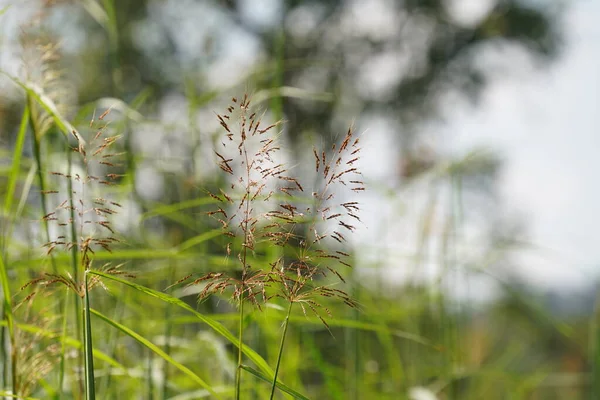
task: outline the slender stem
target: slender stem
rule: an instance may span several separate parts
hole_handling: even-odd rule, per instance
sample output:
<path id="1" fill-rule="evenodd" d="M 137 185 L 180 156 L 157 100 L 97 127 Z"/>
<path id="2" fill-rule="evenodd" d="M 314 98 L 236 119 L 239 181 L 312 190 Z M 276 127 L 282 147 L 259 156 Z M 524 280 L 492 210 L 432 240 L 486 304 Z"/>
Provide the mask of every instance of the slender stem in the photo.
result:
<path id="1" fill-rule="evenodd" d="M 69 297 L 71 294 L 69 290 L 66 290 L 66 296 L 64 302 L 64 308 L 62 312 L 62 317 L 63 321 L 62 326 L 62 341 L 60 355 L 58 388 L 58 392 L 57 396 L 59 399 L 62 398 L 63 385 L 64 383 L 66 362 L 65 358 L 66 350 L 66 342 L 68 322 L 68 317 L 67 319 L 69 304 Z M 78 322 L 79 318 L 79 314 L 77 314 L 76 319 Z"/>
<path id="2" fill-rule="evenodd" d="M 14 321 L 12 311 L 12 303 L 9 290 L 9 280 L 3 258 L 3 256 L 0 252 L 0 276 L 1 286 L 3 293 L 3 310 L 4 314 L 3 317 L 7 322 L 7 328 L 9 341 L 11 374 L 11 386 L 13 393 L 17 393 L 16 371 L 17 367 L 16 350 L 14 328 Z M 10 363 L 5 363 L 4 370 L 5 375 L 9 374 L 7 365 Z M 3 341 L 0 346 L 5 346 L 4 340 L 4 333 L 2 336 Z"/>
<path id="3" fill-rule="evenodd" d="M 246 205 L 243 224 L 244 240 L 242 247 L 242 266 L 241 289 L 241 293 L 239 299 L 239 329 L 238 338 L 239 342 L 238 351 L 238 363 L 236 371 L 236 380 L 235 399 L 240 400 L 241 376 L 241 371 L 243 352 L 243 331 L 244 309 L 244 297 L 246 288 L 247 264 L 247 257 L 248 241 L 250 236 L 248 231 L 249 227 L 250 213 L 250 167 L 247 150 L 245 146 L 243 146 L 243 150 L 245 159 L 246 173 L 246 192 L 245 199 Z"/>
<path id="4" fill-rule="evenodd" d="M 77 205 L 74 196 L 74 191 L 72 179 L 70 177 L 67 182 L 69 197 L 69 218 L 74 222 L 70 224 L 70 233 L 72 243 L 78 243 L 77 228 L 75 224 L 76 218 L 76 210 Z M 73 293 L 73 297 L 74 307 L 73 312 L 76 328 L 76 338 L 81 341 L 83 330 L 81 316 L 81 300 L 78 293 Z M 75 282 L 79 282 L 83 272 L 80 272 L 79 251 L 79 246 L 72 246 L 70 253 L 70 258 L 73 278 Z M 67 142 L 67 165 L 68 169 L 67 174 L 72 175 L 73 168 L 72 149 Z M 78 353 L 76 362 L 79 364 L 79 371 L 81 371 L 84 361 L 80 353 Z M 79 387 L 81 393 L 84 389 L 82 385 L 83 380 L 80 372 L 79 379 Z M 80 198 L 83 199 L 83 194 L 80 194 Z M 79 234 L 84 235 L 81 229 Z M 60 367 L 64 367 L 63 363 Z"/>
<path id="5" fill-rule="evenodd" d="M 240 400 L 241 373 L 242 369 L 241 370 L 243 351 L 242 353 L 243 339 L 243 320 L 244 310 L 243 292 L 240 299 L 239 314 L 238 343 L 239 341 L 238 348 L 238 364 L 236 370 L 236 380 L 235 399 Z"/>
<path id="6" fill-rule="evenodd" d="M 270 400 L 272 400 L 274 396 L 280 364 L 283 352 L 284 345 L 288 327 L 289 323 L 289 318 L 292 310 L 293 302 L 290 301 L 286 317 L 285 317 L 283 329 L 279 350 L 276 367 L 274 375 L 271 389 Z"/>
<path id="7" fill-rule="evenodd" d="M 93 363 L 93 351 L 92 334 L 90 316 L 89 294 L 88 289 L 88 276 L 87 271 L 84 274 L 85 295 L 84 300 L 85 313 L 84 314 L 85 329 L 84 334 L 85 364 L 85 376 L 86 396 L 86 400 L 95 400 L 94 364 Z"/>
<path id="8" fill-rule="evenodd" d="M 48 215 L 48 209 L 46 189 L 43 166 L 42 164 L 41 145 L 41 140 L 42 134 L 39 123 L 39 111 L 36 111 L 34 100 L 29 93 L 26 97 L 27 107 L 29 110 L 29 124 L 31 129 L 33 152 L 37 170 L 37 174 L 40 191 L 40 197 L 42 209 L 44 215 Z M 17 393 L 16 382 L 16 370 L 17 370 L 15 349 L 12 349 L 11 358 L 13 363 L 12 366 L 12 380 L 13 390 L 15 394 Z M 46 236 L 46 240 L 50 243 L 50 232 L 47 220 L 44 217 L 43 222 L 44 232 Z M 53 254 L 50 254 L 50 258 L 53 272 L 57 274 L 57 265 Z"/>
<path id="9" fill-rule="evenodd" d="M 32 139 L 34 158 L 36 163 L 38 180 L 40 191 L 40 197 L 43 214 L 48 215 L 48 210 L 46 188 L 44 176 L 44 173 L 41 156 L 41 134 L 37 120 L 38 114 L 35 110 L 35 104 L 31 96 L 27 94 L 27 103 L 30 111 L 29 116 L 29 122 L 32 133 Z M 50 242 L 50 233 L 47 220 L 43 218 L 43 223 L 47 241 Z M 50 257 L 53 272 L 57 274 L 57 265 L 53 255 L 51 252 Z"/>

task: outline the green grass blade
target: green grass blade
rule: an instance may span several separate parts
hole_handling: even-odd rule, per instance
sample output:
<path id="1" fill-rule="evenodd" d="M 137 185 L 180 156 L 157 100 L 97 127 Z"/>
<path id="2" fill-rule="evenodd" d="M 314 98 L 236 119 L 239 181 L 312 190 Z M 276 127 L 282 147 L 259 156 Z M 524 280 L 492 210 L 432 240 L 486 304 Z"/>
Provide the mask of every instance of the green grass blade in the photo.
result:
<path id="1" fill-rule="evenodd" d="M 90 269 L 89 273 L 126 285 L 139 291 L 163 301 L 180 307 L 193 314 L 199 319 L 208 325 L 224 338 L 239 348 L 239 341 L 232 333 L 219 322 L 196 311 L 186 303 L 177 298 L 171 296 L 132 282 L 120 278 L 115 276 Z M 267 376 L 272 377 L 274 372 L 265 360 L 261 356 L 248 346 L 243 345 L 242 350 L 250 360 L 256 364 Z"/>
<path id="2" fill-rule="evenodd" d="M 57 127 L 68 137 L 77 131 L 59 112 L 55 103 L 44 92 L 42 88 L 30 82 L 24 82 L 17 78 L 5 72 L 0 70 L 0 73 L 6 76 L 17 85 L 21 87 L 25 91 L 27 95 L 32 97 L 52 118 Z"/>
<path id="3" fill-rule="evenodd" d="M 5 197 L 4 208 L 4 214 L 9 216 L 12 206 L 12 201 L 13 199 L 17 181 L 19 176 L 19 170 L 21 166 L 21 157 L 26 135 L 27 125 L 29 118 L 29 108 L 26 104 L 21 121 L 16 142 L 13 153 L 13 160 L 11 168 L 7 190 Z"/>
<path id="4" fill-rule="evenodd" d="M 283 332 L 281 336 L 280 344 L 278 352 L 277 361 L 275 370 L 275 374 L 272 380 L 272 385 L 270 397 L 270 400 L 272 400 L 274 396 L 275 390 L 276 385 L 277 387 L 277 379 L 279 371 L 281 364 L 281 358 L 283 354 L 283 351 L 285 343 L 286 336 L 289 325 L 289 321 L 292 308 L 294 303 L 293 302 L 289 302 L 288 310 L 283 324 Z"/>
<path id="5" fill-rule="evenodd" d="M 310 400 L 305 396 L 303 395 L 277 380 L 276 386 L 281 390 L 289 394 L 297 399 L 306 400 Z M 241 368 L 250 373 L 256 377 L 268 383 L 272 383 L 272 379 L 266 376 L 260 372 L 246 365 L 242 365 Z"/>
<path id="6" fill-rule="evenodd" d="M 216 399 L 221 397 L 201 378 L 188 368 L 175 360 L 161 349 L 148 340 L 129 328 L 105 316 L 96 310 L 91 309 L 91 312 L 105 322 L 131 337 L 162 358 L 176 368 L 183 372 L 202 387 L 210 392 Z"/>
<path id="7" fill-rule="evenodd" d="M 64 383 L 66 364 L 66 345 L 65 338 L 67 337 L 68 321 L 68 314 L 69 298 L 70 292 L 67 288 L 66 295 L 64 301 L 64 308 L 61 315 L 62 321 L 62 329 L 61 348 L 59 356 L 59 364 L 58 391 L 58 398 L 61 398 Z"/>
<path id="8" fill-rule="evenodd" d="M 340 319 L 332 318 L 327 320 L 327 324 L 331 327 L 349 328 L 385 334 L 422 345 L 431 348 L 435 350 L 439 350 L 438 346 L 426 338 L 422 336 L 397 329 L 390 328 L 383 323 L 378 323 L 358 321 L 351 319 Z M 321 320 L 307 318 L 303 316 L 295 316 L 291 315 L 290 321 L 307 325 L 322 326 Z M 231 313 L 227 314 L 216 314 L 210 317 L 216 320 L 222 320 L 232 321 L 238 318 L 237 313 Z M 175 324 L 184 324 L 194 322 L 194 317 L 180 317 L 174 318 L 170 321 Z M 270 315 L 265 315 L 265 319 L 278 319 Z"/>
<path id="9" fill-rule="evenodd" d="M 205 232 L 189 239 L 184 242 L 179 246 L 179 250 L 182 251 L 186 250 L 199 244 L 205 242 L 209 240 L 223 235 L 222 229 L 216 229 L 214 230 Z"/>
<path id="10" fill-rule="evenodd" d="M 185 210 L 191 208 L 217 203 L 217 200 L 209 197 L 203 197 L 201 198 L 187 200 L 180 202 L 172 204 L 156 204 L 148 211 L 141 216 L 141 221 L 157 216 L 163 216 Z"/>
<path id="11" fill-rule="evenodd" d="M 0 284 L 3 294 L 3 317 L 7 322 L 7 328 L 9 340 L 11 347 L 12 356 L 10 362 L 4 359 L 5 366 L 11 365 L 13 380 L 13 391 L 16 391 L 16 377 L 17 363 L 15 346 L 14 327 L 12 308 L 11 294 L 8 277 L 8 272 L 4 261 L 3 254 L 6 244 L 4 239 L 10 237 L 14 218 L 14 214 L 11 214 L 13 199 L 21 165 L 21 158 L 30 115 L 29 108 L 26 103 L 23 113 L 16 141 L 13 152 L 13 160 L 10 172 L 7 190 L 4 201 L 4 214 L 9 222 L 8 227 L 4 227 L 0 235 L 6 235 L 0 242 Z M 5 354 L 3 358 L 6 358 Z"/>
<path id="12" fill-rule="evenodd" d="M 4 262 L 4 258 L 2 253 L 0 250 L 0 283 L 3 294 L 3 316 L 6 321 L 6 328 L 8 332 L 9 340 L 12 354 L 14 354 L 15 339 L 14 332 L 14 320 L 12 312 L 12 303 L 11 299 L 9 281 L 5 263 Z M 12 379 L 13 381 L 12 386 L 14 392 L 15 388 L 15 375 L 16 365 L 14 365 L 14 358 L 9 363 L 7 359 L 3 360 L 5 367 L 10 363 L 12 370 Z M 6 358 L 8 354 L 4 354 L 4 358 Z"/>

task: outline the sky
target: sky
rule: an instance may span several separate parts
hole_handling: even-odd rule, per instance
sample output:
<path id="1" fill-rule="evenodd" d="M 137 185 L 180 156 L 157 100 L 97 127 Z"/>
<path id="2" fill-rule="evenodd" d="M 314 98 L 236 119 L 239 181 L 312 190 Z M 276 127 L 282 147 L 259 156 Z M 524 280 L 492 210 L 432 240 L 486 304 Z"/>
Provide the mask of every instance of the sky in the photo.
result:
<path id="1" fill-rule="evenodd" d="M 521 274 L 530 281 L 543 287 L 576 289 L 585 287 L 598 279 L 600 270 L 600 236 L 597 225 L 600 221 L 600 156 L 600 30 L 600 1 L 582 0 L 569 4 L 565 18 L 566 47 L 560 59 L 551 68 L 497 79 L 487 87 L 481 102 L 476 108 L 458 107 L 452 110 L 453 116 L 443 128 L 452 139 L 451 145 L 457 152 L 475 146 L 486 146 L 499 153 L 505 162 L 501 179 L 500 193 L 507 206 L 518 211 L 525 219 L 532 249 L 521 254 Z"/>
<path id="2" fill-rule="evenodd" d="M 423 132 L 442 142 L 448 156 L 456 160 L 474 149 L 487 149 L 503 161 L 497 191 L 502 205 L 501 210 L 523 222 L 526 234 L 515 239 L 525 244 L 511 254 L 511 274 L 540 289 L 575 292 L 588 289 L 600 278 L 600 235 L 596 226 L 600 221 L 600 188 L 598 174 L 600 170 L 600 112 L 600 2 L 583 0 L 570 3 L 564 10 L 564 48 L 560 57 L 549 67 L 537 68 L 521 53 L 508 48 L 505 53 L 482 55 L 483 62 L 504 63 L 508 68 L 490 80 L 476 106 L 463 101 L 449 101 L 443 105 L 443 121 L 426 125 Z M 428 198 L 407 191 L 399 193 L 397 201 L 372 195 L 366 205 L 369 216 L 384 215 L 363 232 L 358 242 L 371 242 L 375 256 L 384 267 L 380 273 L 393 281 L 413 279 L 411 261 L 415 254 L 416 245 L 415 228 L 424 209 L 411 204 L 425 204 Z M 391 178 L 392 169 L 379 167 L 381 160 L 393 160 L 398 158 L 390 144 L 391 131 L 396 128 L 380 118 L 362 120 L 361 127 L 365 130 L 366 174 L 376 181 L 383 182 Z M 498 285 L 488 276 L 472 276 L 456 286 L 457 294 L 485 300 L 497 293 Z M 456 15 L 467 24 L 486 11 L 484 2 L 456 0 Z M 475 229 L 462 238 L 469 250 L 459 249 L 459 259 L 482 259 L 484 254 L 476 254 L 479 230 Z M 425 279 L 435 279 L 440 262 L 434 257 L 423 265 Z M 434 253 L 439 243 L 433 243 L 427 251 Z"/>

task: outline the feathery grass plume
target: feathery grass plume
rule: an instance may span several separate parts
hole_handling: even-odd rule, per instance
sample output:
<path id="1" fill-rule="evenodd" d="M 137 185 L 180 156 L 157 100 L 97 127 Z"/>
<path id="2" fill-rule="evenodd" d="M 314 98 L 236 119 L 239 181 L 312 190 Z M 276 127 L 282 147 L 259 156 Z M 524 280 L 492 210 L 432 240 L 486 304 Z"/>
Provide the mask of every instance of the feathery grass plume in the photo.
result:
<path id="1" fill-rule="evenodd" d="M 268 281 L 268 270 L 259 266 L 250 264 L 250 254 L 256 250 L 257 241 L 262 239 L 264 221 L 273 213 L 264 210 L 262 205 L 269 205 L 268 201 L 272 196 L 275 181 L 285 182 L 294 179 L 287 176 L 283 164 L 277 164 L 274 155 L 279 150 L 274 129 L 280 124 L 275 123 L 263 128 L 261 124 L 262 116 L 250 111 L 250 99 L 245 95 L 239 102 L 235 97 L 225 114 L 216 116 L 226 133 L 220 147 L 215 152 L 218 167 L 230 178 L 227 188 L 220 188 L 219 193 L 209 193 L 219 204 L 216 210 L 211 211 L 207 214 L 217 220 L 223 228 L 224 234 L 232 239 L 227 246 L 227 256 L 234 252 L 239 264 L 239 276 L 229 275 L 222 273 L 210 273 L 196 280 L 192 284 L 206 284 L 199 297 L 205 298 L 214 293 L 222 293 L 229 289 L 233 290 L 232 299 L 239 304 L 246 300 L 258 307 L 266 298 L 265 285 Z M 236 237 L 242 240 L 236 242 Z"/>
<path id="2" fill-rule="evenodd" d="M 342 275 L 331 262 L 343 267 L 350 267 L 350 254 L 334 247 L 344 245 L 348 235 L 356 230 L 355 224 L 359 222 L 359 202 L 339 199 L 344 194 L 340 189 L 346 189 L 354 195 L 365 190 L 357 164 L 360 158 L 359 138 L 354 138 L 351 127 L 339 146 L 334 143 L 328 156 L 326 151 L 318 151 L 314 147 L 315 169 L 319 178 L 317 186 L 311 194 L 313 204 L 300 212 L 297 207 L 289 203 L 281 205 L 285 212 L 284 218 L 274 222 L 271 226 L 275 231 L 272 235 L 276 245 L 283 237 L 286 242 L 293 238 L 297 241 L 293 247 L 296 253 L 296 258 L 282 257 L 272 264 L 271 282 L 276 283 L 278 290 L 274 296 L 282 298 L 290 303 L 299 303 L 305 315 L 307 307 L 328 327 L 327 323 L 319 311 L 322 307 L 315 299 L 316 297 L 337 298 L 353 308 L 358 305 L 343 290 L 331 288 L 330 286 L 315 284 L 318 277 L 323 277 L 330 273 L 336 276 L 340 281 L 345 282 Z M 304 237 L 287 234 L 296 230 L 299 222 L 306 226 Z M 329 310 L 323 308 L 326 314 L 330 314 Z M 298 214 L 304 218 L 298 219 Z"/>
<path id="3" fill-rule="evenodd" d="M 108 124 L 103 121 L 111 111 L 108 109 L 98 117 L 98 123 L 94 124 L 94 116 L 90 124 L 91 135 L 87 142 L 74 129 L 72 133 L 76 144 L 71 150 L 79 155 L 81 163 L 77 169 L 69 165 L 69 172 L 52 172 L 51 174 L 66 183 L 66 198 L 56 200 L 57 208 L 43 216 L 42 220 L 57 228 L 57 235 L 44 245 L 48 256 L 58 249 L 63 249 L 71 253 L 74 269 L 71 273 L 47 273 L 23 287 L 38 286 L 49 287 L 59 285 L 65 286 L 80 298 L 83 309 L 83 321 L 79 312 L 81 308 L 76 301 L 76 313 L 77 331 L 82 330 L 84 343 L 83 351 L 86 399 L 90 400 L 95 398 L 89 298 L 89 291 L 96 286 L 103 286 L 98 276 L 86 273 L 91 269 L 95 252 L 99 250 L 111 251 L 112 246 L 121 242 L 111 225 L 111 219 L 122 206 L 118 203 L 104 198 L 102 189 L 110 186 L 121 178 L 121 175 L 111 171 L 119 167 L 117 159 L 121 153 L 112 152 L 119 136 L 108 135 Z M 126 274 L 117 268 L 106 265 L 101 268 L 111 274 Z M 47 190 L 44 194 L 52 197 L 60 197 L 62 190 Z"/>
<path id="4" fill-rule="evenodd" d="M 54 223 L 58 228 L 59 235 L 45 244 L 46 251 L 49 255 L 58 248 L 70 251 L 74 248 L 79 249 L 81 272 L 90 269 L 95 251 L 102 249 L 110 252 L 113 245 L 121 242 L 112 227 L 110 218 L 119 212 L 122 207 L 119 203 L 104 198 L 100 188 L 110 186 L 120 179 L 121 175 L 110 171 L 120 166 L 115 160 L 121 153 L 113 153 L 111 149 L 120 136 L 112 136 L 107 134 L 107 128 L 108 124 L 103 121 L 109 113 L 110 109 L 99 116 L 99 125 L 95 126 L 93 118 L 90 124 L 90 128 L 94 128 L 92 136 L 87 144 L 78 132 L 72 132 L 77 144 L 71 150 L 79 154 L 82 163 L 79 171 L 75 170 L 69 174 L 55 171 L 50 174 L 63 180 L 70 180 L 72 191 L 67 197 L 57 201 L 58 205 L 53 211 L 43 216 L 43 220 Z M 60 196 L 61 190 L 49 190 L 44 193 L 51 196 Z M 67 276 L 64 281 L 56 281 L 74 289 L 71 285 L 66 283 L 72 278 Z M 76 237 L 70 237 L 69 232 L 70 228 L 75 228 Z"/>
<path id="5" fill-rule="evenodd" d="M 22 56 L 24 77 L 27 83 L 48 98 L 56 108 L 56 112 L 65 117 L 72 111 L 76 92 L 74 85 L 66 76 L 66 70 L 61 64 L 62 57 L 60 44 L 54 34 L 47 29 L 45 22 L 52 10 L 59 2 L 55 1 L 45 1 L 33 17 L 22 29 L 19 39 L 23 52 Z M 38 141 L 48 132 L 53 123 L 53 119 L 40 104 L 28 98 L 31 113 L 30 123 Z M 68 1 L 59 1 L 65 3 Z"/>
<path id="6" fill-rule="evenodd" d="M 329 153 L 314 149 L 316 171 L 320 182 L 308 196 L 299 179 L 289 174 L 286 166 L 278 159 L 279 145 L 277 128 L 280 122 L 263 127 L 261 121 L 264 114 L 258 114 L 250 109 L 250 100 L 246 94 L 240 101 L 234 97 L 226 113 L 216 115 L 225 133 L 220 147 L 215 150 L 218 166 L 229 178 L 227 186 L 209 195 L 218 202 L 217 208 L 207 213 L 222 226 L 224 234 L 231 239 L 226 248 L 227 256 L 234 255 L 239 263 L 239 276 L 230 272 L 211 272 L 193 281 L 191 285 L 204 285 L 198 297 L 203 300 L 212 294 L 231 292 L 231 298 L 239 307 L 239 333 L 238 370 L 236 376 L 236 399 L 240 397 L 240 373 L 242 362 L 241 346 L 243 335 L 244 303 L 249 302 L 260 309 L 262 303 L 278 297 L 290 303 L 285 328 L 293 304 L 299 304 L 305 315 L 309 309 L 328 327 L 322 312 L 330 315 L 329 310 L 321 305 L 318 298 L 337 298 L 353 308 L 357 305 L 344 291 L 321 282 L 326 275 L 333 274 L 343 282 L 342 274 L 337 270 L 337 266 L 350 267 L 349 254 L 331 246 L 340 247 L 346 240 L 347 234 L 354 231 L 356 221 L 360 223 L 358 202 L 338 200 L 340 187 L 349 189 L 352 194 L 360 193 L 365 189 L 357 165 L 360 151 L 359 140 L 353 137 L 352 128 L 348 131 L 338 148 L 335 144 Z M 255 257 L 266 246 L 280 248 L 280 256 L 274 261 Z"/>
<path id="7" fill-rule="evenodd" d="M 272 264 L 270 279 L 277 292 L 272 296 L 281 298 L 288 302 L 274 376 L 272 380 L 270 399 L 274 398 L 276 386 L 293 304 L 298 304 L 306 316 L 308 309 L 321 320 L 325 327 L 330 329 L 322 313 L 331 316 L 330 311 L 319 302 L 318 298 L 335 298 L 353 308 L 357 308 L 357 303 L 344 291 L 319 282 L 319 278 L 331 273 L 343 282 L 344 278 L 330 262 L 334 261 L 339 266 L 351 267 L 349 254 L 332 246 L 345 244 L 348 234 L 355 231 L 355 223 L 360 222 L 358 202 L 340 199 L 340 188 L 348 188 L 352 195 L 364 191 L 364 183 L 360 178 L 361 174 L 356 165 L 360 157 L 359 139 L 353 137 L 353 130 L 349 128 L 340 146 L 333 144 L 329 157 L 325 151 L 319 152 L 313 148 L 315 159 L 315 169 L 319 178 L 317 186 L 312 193 L 312 206 L 305 209 L 306 217 L 299 220 L 294 218 L 301 214 L 296 206 L 289 203 L 280 206 L 285 210 L 285 217 L 271 225 L 279 233 L 274 236 L 276 244 L 286 246 L 289 240 L 296 239 L 294 246 L 296 257 L 289 258 L 284 255 Z M 286 234 L 283 241 L 279 241 L 282 232 L 293 232 L 299 222 L 309 227 L 302 238 Z M 298 189 L 302 191 L 302 187 L 298 184 Z M 335 243 L 326 243 L 327 239 Z"/>

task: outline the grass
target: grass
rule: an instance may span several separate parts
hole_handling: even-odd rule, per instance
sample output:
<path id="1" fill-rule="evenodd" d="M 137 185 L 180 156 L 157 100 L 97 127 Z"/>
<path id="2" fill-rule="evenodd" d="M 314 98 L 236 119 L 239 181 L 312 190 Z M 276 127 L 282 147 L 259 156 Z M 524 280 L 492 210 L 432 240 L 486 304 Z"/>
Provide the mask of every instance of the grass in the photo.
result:
<path id="1" fill-rule="evenodd" d="M 62 204 L 60 219 L 53 211 L 37 218 L 41 228 L 45 219 L 51 228 L 74 212 L 75 229 L 77 241 L 56 238 L 36 251 L 19 254 L 19 242 L 6 236 L 3 255 L 4 331 L 9 345 L 5 354 L 4 393 L 37 398 L 94 398 L 131 398 L 145 393 L 153 398 L 334 398 L 407 398 L 424 390 L 443 398 L 500 398 L 509 394 L 525 399 L 537 392 L 550 396 L 547 386 L 562 367 L 556 355 L 535 345 L 537 353 L 528 348 L 540 338 L 532 329 L 520 327 L 519 319 L 510 319 L 511 337 L 502 336 L 495 328 L 504 315 L 485 317 L 489 325 L 482 328 L 477 312 L 465 320 L 464 311 L 452 309 L 441 291 L 432 297 L 432 288 L 413 286 L 395 294 L 361 283 L 350 274 L 351 251 L 343 248 L 345 237 L 355 229 L 348 219 L 360 223 L 353 197 L 360 196 L 363 187 L 358 170 L 352 171 L 358 147 L 351 129 L 328 153 L 309 148 L 314 174 L 311 186 L 288 174 L 276 159 L 279 135 L 277 122 L 261 129 L 245 98 L 236 101 L 216 120 L 224 122 L 222 136 L 232 150 L 218 142 L 215 158 L 223 175 L 216 189 L 206 189 L 201 197 L 150 207 L 139 219 L 149 223 L 157 220 L 186 233 L 167 246 L 152 242 L 131 244 L 132 239 L 117 239 L 104 223 L 127 211 L 119 207 L 128 192 L 120 187 L 128 171 L 116 162 L 101 167 L 118 169 L 113 185 L 98 185 L 104 193 L 100 205 L 86 207 L 91 189 L 80 189 L 72 184 L 94 185 L 99 181 L 82 174 L 79 181 L 61 172 L 48 173 L 48 204 Z M 554 324 L 538 306 L 526 300 L 510 312 L 528 310 L 564 350 L 556 350 L 565 357 L 587 359 L 586 344 L 562 323 Z M 107 142 L 119 154 L 118 132 L 103 133 L 112 125 L 103 123 L 103 129 L 92 131 L 99 144 L 89 139 L 75 144 L 70 171 L 93 171 L 89 148 L 108 150 Z M 558 391 L 582 396 L 592 389 L 582 372 L 572 372 Z M 37 350 L 44 362 L 28 365 L 28 357 L 10 349 L 23 349 L 24 332 L 37 332 L 28 348 Z M 72 273 L 72 247 L 77 247 L 79 282 Z M 76 308 L 60 287 L 66 287 L 80 299 Z M 88 211 L 108 205 L 113 207 L 85 220 Z M 23 212 L 32 216 L 41 207 L 32 203 Z M 11 168 L 9 177 L 18 182 L 24 176 Z M 350 200 L 333 188 L 336 183 L 349 192 Z M 79 359 L 85 360 L 85 374 L 79 375 Z M 110 384 L 97 385 L 99 377 L 109 377 Z M 12 218 L 14 232 L 22 227 Z M 67 202 L 52 199 L 67 194 Z M 88 224 L 100 228 L 86 233 Z M 228 154 L 239 155 L 243 157 L 234 161 Z M 336 153 L 345 155 L 338 164 Z M 23 374 L 36 378 L 23 381 Z M 251 127 L 258 137 L 247 134 Z M 422 230 L 421 242 L 429 234 Z M 80 359 L 69 348 L 78 349 Z M 352 297 L 343 289 L 352 288 Z M 594 324 L 589 333 L 596 336 Z M 192 216 L 198 223 L 188 224 Z"/>
<path id="2" fill-rule="evenodd" d="M 143 115 L 150 94 L 145 90 L 128 103 L 117 99 L 102 99 L 64 111 L 54 83 L 6 75 L 24 95 L 20 123 L 14 130 L 14 141 L 3 147 L 0 160 L 11 160 L 0 176 L 1 204 L 0 281 L 2 294 L 0 395 L 8 398 L 101 399 L 234 399 L 418 399 L 434 396 L 439 399 L 562 399 L 594 398 L 598 391 L 598 339 L 597 316 L 559 321 L 526 294 L 505 285 L 505 297 L 488 306 L 472 307 L 446 295 L 457 268 L 470 268 L 455 252 L 461 245 L 459 232 L 465 212 L 461 192 L 467 169 L 481 161 L 470 157 L 434 171 L 434 180 L 452 187 L 452 204 L 444 205 L 435 185 L 420 177 L 430 191 L 417 224 L 418 249 L 412 257 L 393 257 L 395 269 L 422 269 L 429 258 L 441 259 L 445 273 L 432 286 L 415 283 L 388 288 L 386 274 L 370 281 L 352 268 L 357 258 L 371 250 L 365 242 L 352 249 L 348 240 L 357 228 L 370 223 L 358 210 L 365 186 L 359 167 L 360 142 L 352 128 L 332 140 L 336 145 L 323 149 L 308 146 L 287 149 L 283 107 L 285 96 L 302 97 L 302 90 L 283 86 L 285 35 L 274 37 L 279 56 L 272 82 L 253 97 L 230 98 L 226 93 L 201 93 L 190 78 L 186 83 L 187 115 L 176 125 L 184 134 L 183 148 L 192 165 L 152 174 L 168 185 L 158 200 L 146 198 L 140 172 L 146 166 L 158 171 L 165 157 L 136 153 L 132 129 L 150 126 L 164 133 L 174 129 Z M 103 1 L 106 15 L 96 14 L 110 36 L 110 68 L 117 70 L 118 26 L 113 1 Z M 430 227 L 436 214 L 448 216 L 441 239 Z M 197 119 L 198 112 L 225 110 L 214 117 L 219 129 Z M 361 263 L 362 270 L 388 268 L 389 258 Z M 374 184 L 369 191 L 399 204 L 402 194 L 389 195 Z M 177 149 L 177 140 L 169 138 L 160 149 Z M 502 249 L 497 245 L 483 259 L 494 259 Z M 428 245 L 436 240 L 444 244 L 437 250 Z M 292 158 L 300 165 L 287 165 Z"/>

